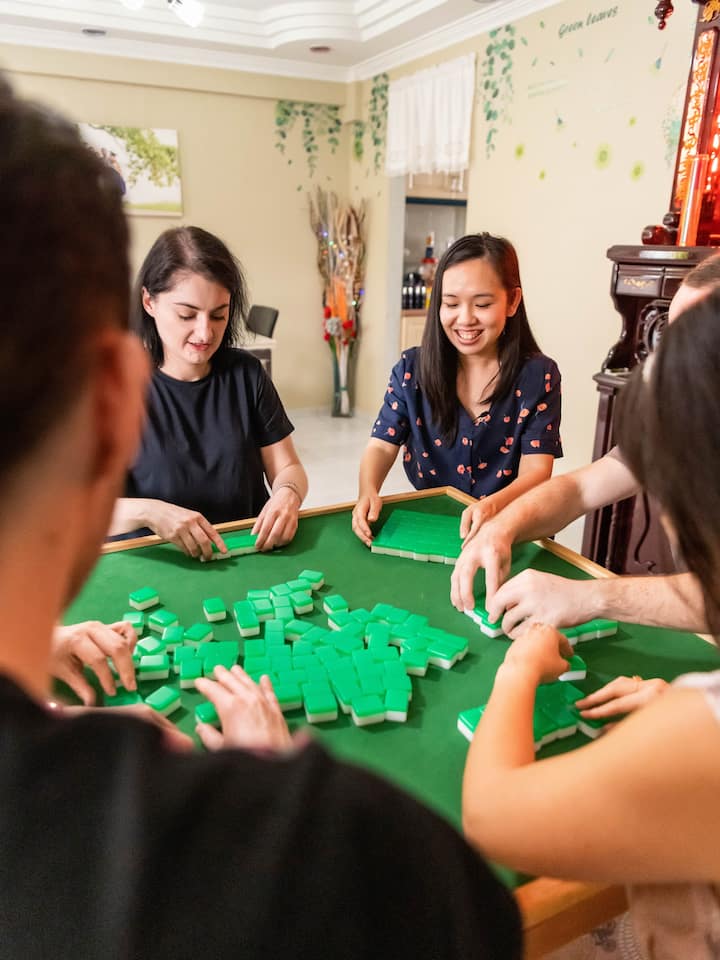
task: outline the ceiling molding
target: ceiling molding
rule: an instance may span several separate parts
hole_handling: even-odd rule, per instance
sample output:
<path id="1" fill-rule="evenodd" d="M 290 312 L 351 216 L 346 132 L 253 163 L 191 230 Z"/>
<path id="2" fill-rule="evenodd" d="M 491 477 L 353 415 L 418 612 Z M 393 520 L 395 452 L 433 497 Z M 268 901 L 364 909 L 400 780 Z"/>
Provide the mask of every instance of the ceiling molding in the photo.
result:
<path id="1" fill-rule="evenodd" d="M 490 31 L 527 16 L 558 4 L 562 0 L 505 0 L 505 2 L 496 2 L 484 9 L 454 22 L 443 29 L 434 31 L 360 63 L 350 69 L 350 79 L 357 81 L 366 80 L 380 73 L 386 72 L 468 40 L 473 37 Z"/>
<path id="2" fill-rule="evenodd" d="M 44 0 L 32 4 L 30 16 L 27 0 L 0 0 L 1 43 L 9 44 L 271 75 L 341 83 L 365 80 L 468 40 L 473 37 L 557 4 L 561 0 L 496 0 L 465 16 L 348 66 L 283 57 L 279 47 L 296 41 L 341 40 L 350 58 L 354 49 L 361 58 L 364 42 L 376 40 L 389 31 L 407 35 L 409 22 L 426 14 L 441 11 L 447 0 L 357 0 L 350 6 L 337 0 L 307 0 L 301 3 L 286 3 L 271 12 L 261 0 L 244 0 L 258 5 L 258 10 L 233 8 L 217 3 L 207 5 L 208 14 L 202 27 L 191 31 L 162 8 L 147 7 L 128 18 L 118 0 Z M 92 38 L 79 32 L 84 26 L 108 29 L 108 36 Z M 137 36 L 139 24 L 145 28 L 144 36 Z M 158 32 L 155 36 L 148 32 L 148 25 Z M 53 27 L 41 25 L 53 20 Z"/>
<path id="3" fill-rule="evenodd" d="M 3 27 L 2 43 L 29 47 L 86 53 L 98 56 L 106 56 L 187 65 L 285 77 L 343 83 L 351 82 L 350 68 L 256 55 L 227 52 L 189 46 L 175 46 L 114 37 L 93 38 L 57 30 L 53 31 L 34 28 Z"/>

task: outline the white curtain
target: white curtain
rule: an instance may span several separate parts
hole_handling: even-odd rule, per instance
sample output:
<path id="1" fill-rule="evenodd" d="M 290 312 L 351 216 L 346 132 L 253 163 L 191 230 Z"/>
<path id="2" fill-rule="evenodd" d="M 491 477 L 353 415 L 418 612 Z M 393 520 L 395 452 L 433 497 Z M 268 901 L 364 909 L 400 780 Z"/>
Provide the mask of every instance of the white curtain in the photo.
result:
<path id="1" fill-rule="evenodd" d="M 475 87 L 475 54 L 473 53 L 402 78 L 389 84 L 389 97 L 386 160 L 386 175 L 391 176 L 437 172 L 458 173 L 468 169 L 469 159 L 472 113 Z"/>

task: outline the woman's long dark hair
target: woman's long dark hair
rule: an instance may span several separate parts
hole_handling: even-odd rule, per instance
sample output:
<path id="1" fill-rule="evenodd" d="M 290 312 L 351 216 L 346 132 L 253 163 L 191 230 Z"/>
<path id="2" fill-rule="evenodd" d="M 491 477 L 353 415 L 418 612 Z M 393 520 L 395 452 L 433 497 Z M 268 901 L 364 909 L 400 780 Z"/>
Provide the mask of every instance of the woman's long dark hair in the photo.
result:
<path id="1" fill-rule="evenodd" d="M 228 323 L 220 346 L 215 356 L 220 358 L 225 351 L 235 343 L 245 323 L 248 307 L 248 291 L 241 265 L 218 237 L 198 227 L 187 226 L 167 230 L 158 237 L 146 257 L 140 269 L 133 292 L 131 320 L 132 327 L 141 338 L 151 357 L 154 366 L 159 367 L 163 361 L 163 348 L 154 319 L 144 309 L 142 299 L 143 287 L 153 297 L 172 288 L 185 273 L 197 273 L 229 291 L 230 301 Z"/>
<path id="2" fill-rule="evenodd" d="M 684 563 L 697 577 L 703 590 L 708 627 L 716 634 L 720 633 L 720 481 L 720 395 L 719 382 L 720 360 L 720 292 L 714 292 L 688 309 L 667 329 L 658 348 L 643 368 L 635 371 L 622 391 L 618 406 L 616 431 L 619 445 L 626 462 L 640 484 L 657 498 L 673 527 Z"/>
<path id="3" fill-rule="evenodd" d="M 459 360 L 457 352 L 447 337 L 440 320 L 443 278 L 447 269 L 463 262 L 478 259 L 486 259 L 494 269 L 509 299 L 513 297 L 517 288 L 521 288 L 518 259 L 515 249 L 508 240 L 484 232 L 463 237 L 450 246 L 439 262 L 434 283 L 421 345 L 418 380 L 431 408 L 433 420 L 438 426 L 446 443 L 454 442 L 458 427 L 457 376 Z M 521 299 L 515 315 L 508 318 L 505 329 L 498 341 L 499 376 L 494 390 L 487 400 L 491 402 L 505 397 L 513 388 L 523 364 L 529 357 L 539 354 L 540 350 L 529 326 L 524 300 Z"/>

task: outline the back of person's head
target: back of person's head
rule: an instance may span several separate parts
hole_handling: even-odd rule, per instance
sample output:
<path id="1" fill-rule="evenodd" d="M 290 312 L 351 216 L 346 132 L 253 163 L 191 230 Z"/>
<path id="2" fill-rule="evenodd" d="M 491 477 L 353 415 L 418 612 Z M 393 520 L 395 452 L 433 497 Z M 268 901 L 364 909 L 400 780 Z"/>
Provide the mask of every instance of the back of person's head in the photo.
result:
<path id="1" fill-rule="evenodd" d="M 163 361 L 163 348 L 154 319 L 143 307 L 143 289 L 152 297 L 172 289 L 178 281 L 189 274 L 198 274 L 222 287 L 230 294 L 228 323 L 218 353 L 221 354 L 235 343 L 243 328 L 248 308 L 248 291 L 242 268 L 223 241 L 213 234 L 195 226 L 183 226 L 165 231 L 157 238 L 140 268 L 133 293 L 132 320 L 133 329 L 139 334 L 155 366 L 160 366 Z"/>
<path id="2" fill-rule="evenodd" d="M 0 289 L 2 293 L 2 348 L 0 352 L 0 488 L 8 481 L 11 472 L 35 452 L 45 437 L 59 425 L 81 391 L 93 367 L 93 349 L 103 328 L 127 326 L 129 305 L 128 292 L 127 227 L 114 177 L 81 139 L 76 126 L 44 108 L 19 100 L 0 76 Z"/>
<path id="3" fill-rule="evenodd" d="M 695 288 L 713 288 L 720 285 L 720 252 L 708 257 L 702 261 L 689 272 L 683 280 L 684 285 Z"/>
<path id="4" fill-rule="evenodd" d="M 708 621 L 713 632 L 720 632 L 720 433 L 720 391 L 717 384 L 720 367 L 720 291 L 714 291 L 690 307 L 667 329 L 658 348 L 643 367 L 636 370 L 621 393 L 617 421 L 617 438 L 624 458 L 641 485 L 657 498 L 674 531 L 678 548 L 685 564 L 699 578 L 704 591 Z"/>
<path id="5" fill-rule="evenodd" d="M 507 239 L 484 232 L 461 237 L 449 247 L 439 261 L 433 285 L 420 353 L 419 380 L 433 411 L 433 418 L 440 428 L 446 441 L 453 442 L 457 431 L 456 383 L 458 364 L 458 355 L 443 329 L 440 317 L 444 274 L 451 267 L 473 260 L 486 260 L 493 269 L 509 300 L 513 299 L 517 290 L 522 290 L 518 258 L 514 247 Z M 500 372 L 493 393 L 486 399 L 493 401 L 505 397 L 514 386 L 524 361 L 540 351 L 529 325 L 524 299 L 522 296 L 515 313 L 507 319 L 505 328 L 498 342 L 498 357 Z"/>

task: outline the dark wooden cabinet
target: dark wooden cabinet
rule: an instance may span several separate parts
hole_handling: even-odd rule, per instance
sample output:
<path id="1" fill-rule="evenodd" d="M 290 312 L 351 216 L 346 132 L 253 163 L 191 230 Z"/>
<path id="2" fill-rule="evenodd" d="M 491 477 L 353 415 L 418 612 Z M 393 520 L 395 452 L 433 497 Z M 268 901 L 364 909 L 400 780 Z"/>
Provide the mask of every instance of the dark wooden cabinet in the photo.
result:
<path id="1" fill-rule="evenodd" d="M 666 322 L 669 302 L 686 274 L 706 257 L 718 251 L 716 247 L 612 246 L 606 254 L 612 263 L 611 298 L 623 322 L 620 337 L 610 350 L 599 373 L 594 376 L 599 394 L 593 460 L 602 456 L 614 446 L 614 414 L 617 397 L 633 368 L 644 361 L 659 342 Z M 639 495 L 589 514 L 585 521 L 582 551 L 584 555 L 614 572 L 624 574 L 658 574 L 675 572 L 675 566 L 669 544 L 660 524 L 658 508 L 646 495 Z"/>

